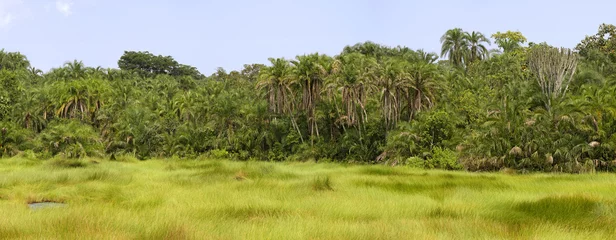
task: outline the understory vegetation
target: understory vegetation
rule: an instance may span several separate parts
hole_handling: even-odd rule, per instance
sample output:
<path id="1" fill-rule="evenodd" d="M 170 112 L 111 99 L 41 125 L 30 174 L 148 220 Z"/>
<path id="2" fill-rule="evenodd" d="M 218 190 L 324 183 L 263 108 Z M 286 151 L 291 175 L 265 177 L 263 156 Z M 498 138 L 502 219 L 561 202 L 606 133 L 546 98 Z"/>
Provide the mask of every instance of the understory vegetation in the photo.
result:
<path id="1" fill-rule="evenodd" d="M 242 70 L 228 72 L 222 69 L 207 77 L 191 66 L 179 63 L 171 57 L 144 52 L 125 52 L 118 62 L 118 69 L 89 68 L 77 60 L 46 72 L 35 69 L 21 53 L 0 51 L 0 156 L 33 159 L 83 159 L 89 157 L 116 159 L 127 158 L 149 159 L 166 157 L 193 158 L 200 156 L 223 159 L 282 161 L 291 160 L 399 165 L 450 170 L 491 171 L 514 169 L 523 172 L 533 171 L 578 173 L 616 170 L 616 26 L 603 23 L 595 35 L 589 35 L 574 49 L 558 48 L 545 43 L 529 43 L 520 32 L 497 32 L 489 37 L 479 32 L 451 29 L 441 37 L 442 51 L 438 54 L 401 46 L 393 47 L 367 42 L 345 47 L 338 55 L 332 56 L 316 53 L 298 56 L 294 59 L 270 58 L 270 64 L 246 64 Z M 317 179 L 314 188 L 329 189 L 327 179 Z"/>
<path id="2" fill-rule="evenodd" d="M 415 169 L 405 167 L 371 166 L 338 163 L 237 161 L 203 159 L 156 159 L 145 161 L 129 158 L 113 161 L 90 158 L 68 161 L 57 159 L 42 161 L 16 157 L 1 160 L 0 165 L 0 239 L 7 239 L 613 239 L 616 235 L 616 193 L 613 186 L 616 176 L 607 173 L 577 175 L 557 174 L 473 173 Z M 27 203 L 63 203 L 63 205 L 29 210 Z"/>

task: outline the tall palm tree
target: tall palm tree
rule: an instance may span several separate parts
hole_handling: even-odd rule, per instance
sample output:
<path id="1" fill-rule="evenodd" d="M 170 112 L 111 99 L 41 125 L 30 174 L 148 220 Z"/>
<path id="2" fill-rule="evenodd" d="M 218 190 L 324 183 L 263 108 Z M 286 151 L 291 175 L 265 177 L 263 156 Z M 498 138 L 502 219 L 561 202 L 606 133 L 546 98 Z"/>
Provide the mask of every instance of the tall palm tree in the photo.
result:
<path id="1" fill-rule="evenodd" d="M 83 62 L 81 61 L 74 60 L 73 62 L 66 62 L 64 65 L 64 69 L 66 70 L 65 75 L 66 73 L 65 78 L 73 79 L 74 80 L 85 79 L 88 74 L 88 70 L 85 66 Z"/>
<path id="2" fill-rule="evenodd" d="M 410 119 L 413 119 L 415 114 L 425 109 L 431 108 L 435 103 L 435 90 L 439 88 L 439 85 L 437 81 L 441 76 L 436 65 L 423 63 L 417 63 L 410 65 L 408 70 L 410 74 L 410 80 L 407 93 L 407 104 L 410 115 Z"/>
<path id="3" fill-rule="evenodd" d="M 111 89 L 107 82 L 101 80 L 89 79 L 83 81 L 61 82 L 54 82 L 50 89 L 51 96 L 55 105 L 55 112 L 57 117 L 64 118 L 79 118 L 82 120 L 88 120 L 94 123 L 98 112 L 106 102 L 107 96 Z"/>
<path id="4" fill-rule="evenodd" d="M 377 64 L 376 59 L 371 57 L 367 57 L 359 53 L 354 53 L 341 56 L 335 60 L 332 66 L 332 76 L 327 87 L 331 90 L 336 89 L 339 91 L 342 97 L 342 105 L 346 113 L 344 117 L 348 126 L 360 125 L 367 121 L 367 114 L 365 108 L 365 103 L 369 88 L 372 86 L 371 81 L 374 77 Z"/>
<path id="5" fill-rule="evenodd" d="M 13 107 L 13 112 L 15 116 L 16 121 L 22 126 L 27 129 L 30 129 L 36 132 L 39 132 L 44 129 L 47 123 L 47 118 L 45 112 L 45 108 L 43 103 L 45 102 L 44 95 L 40 93 L 40 90 L 36 89 L 28 89 L 30 90 L 24 91 L 20 101 L 16 103 Z"/>
<path id="6" fill-rule="evenodd" d="M 316 116 L 316 108 L 317 104 L 320 100 L 321 89 L 325 78 L 331 73 L 331 64 L 333 60 L 329 56 L 316 53 L 308 55 L 297 56 L 296 59 L 290 62 L 294 65 L 294 80 L 302 87 L 302 97 L 301 106 L 304 111 L 306 111 L 308 120 L 308 125 L 310 128 L 310 132 L 311 136 L 319 136 L 319 131 Z"/>
<path id="7" fill-rule="evenodd" d="M 420 49 L 415 52 L 419 55 L 419 60 L 423 61 L 430 64 L 436 62 L 438 58 L 438 56 L 436 53 L 430 52 L 426 52 L 422 49 Z"/>
<path id="8" fill-rule="evenodd" d="M 465 37 L 468 43 L 469 47 L 469 59 L 468 63 L 475 62 L 473 61 L 485 59 L 489 57 L 489 52 L 487 48 L 484 44 L 491 44 L 490 40 L 483 34 L 479 32 L 474 31 L 470 33 L 466 32 Z"/>
<path id="9" fill-rule="evenodd" d="M 271 111 L 277 114 L 287 113 L 291 111 L 293 97 L 292 96 L 292 83 L 290 78 L 291 72 L 291 66 L 289 62 L 282 58 L 270 58 L 269 60 L 272 64 L 272 66 L 262 68 L 258 77 L 257 89 L 264 90 L 266 91 L 269 105 Z"/>
<path id="10" fill-rule="evenodd" d="M 403 95 L 406 90 L 406 86 L 410 81 L 410 74 L 406 71 L 408 63 L 409 62 L 392 59 L 379 66 L 378 72 L 375 83 L 374 83 L 380 92 L 381 107 L 383 118 L 388 129 L 393 129 L 400 119 L 400 114 L 402 110 L 401 106 Z"/>
<path id="11" fill-rule="evenodd" d="M 461 67 L 464 65 L 464 61 L 467 55 L 468 55 L 469 45 L 468 39 L 466 37 L 466 33 L 460 28 L 449 29 L 440 39 L 442 45 L 441 50 L 441 57 L 447 56 L 450 62 L 455 66 Z"/>
<path id="12" fill-rule="evenodd" d="M 294 102 L 293 87 L 294 83 L 292 80 L 292 68 L 290 64 L 286 59 L 280 58 L 275 59 L 273 58 L 268 59 L 272 64 L 272 66 L 262 68 L 258 76 L 257 89 L 265 90 L 266 92 L 270 110 L 276 114 L 288 114 L 293 126 L 298 133 L 302 142 L 303 142 L 303 137 L 296 121 L 295 120 L 294 112 L 295 106 Z"/>

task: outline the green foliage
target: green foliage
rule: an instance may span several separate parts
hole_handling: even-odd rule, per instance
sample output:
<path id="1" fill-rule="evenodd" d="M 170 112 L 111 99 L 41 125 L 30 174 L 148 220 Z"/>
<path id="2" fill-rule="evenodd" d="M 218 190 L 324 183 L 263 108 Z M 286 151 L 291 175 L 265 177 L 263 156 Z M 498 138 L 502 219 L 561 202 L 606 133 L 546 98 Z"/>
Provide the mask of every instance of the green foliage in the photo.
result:
<path id="1" fill-rule="evenodd" d="M 458 170 L 460 170 L 464 167 L 459 163 L 459 156 L 455 151 L 447 149 L 443 149 L 439 147 L 435 147 L 429 154 L 426 158 L 415 157 L 411 157 L 406 160 L 406 165 L 413 168 L 432 169 Z"/>
<path id="2" fill-rule="evenodd" d="M 324 176 L 326 177 L 317 177 L 313 180 L 312 185 L 312 189 L 316 191 L 332 191 L 334 190 L 332 184 L 332 182 L 329 176 Z"/>
<path id="3" fill-rule="evenodd" d="M 586 172 L 616 170 L 616 87 L 616 63 L 612 55 L 612 27 L 603 24 L 598 34 L 585 39 L 578 48 L 582 58 L 564 70 L 570 75 L 560 80 L 541 84 L 545 71 L 537 71 L 542 55 L 536 50 L 546 48 L 546 43 L 524 45 L 526 38 L 519 32 L 496 32 L 491 40 L 481 32 L 450 29 L 442 36 L 441 62 L 436 54 L 401 46 L 391 47 L 370 41 L 347 46 L 336 57 L 313 52 L 291 59 L 271 58 L 269 64 L 247 64 L 239 71 L 230 71 L 220 68 L 210 76 L 203 76 L 193 67 L 181 64 L 170 56 L 158 56 L 148 52 L 125 52 L 118 62 L 119 70 L 90 67 L 75 59 L 45 73 L 31 66 L 23 54 L 0 51 L 0 121 L 7 132 L 2 137 L 2 156 L 12 156 L 32 149 L 38 158 L 60 157 L 69 159 L 106 154 L 117 161 L 171 157 L 191 159 L 203 155 L 215 158 L 252 159 L 276 161 L 323 161 L 361 163 L 376 163 L 456 170 L 461 166 L 472 171 L 497 171 L 503 168 L 524 171 Z M 495 42 L 499 50 L 489 49 L 490 42 Z"/>
<path id="4" fill-rule="evenodd" d="M 432 150 L 432 155 L 426 162 L 427 168 L 434 168 L 450 170 L 459 170 L 463 167 L 458 163 L 458 155 L 455 151 L 447 149 L 442 149 L 439 147 L 437 147 Z"/>
<path id="5" fill-rule="evenodd" d="M 525 38 L 520 31 L 508 31 L 503 33 L 499 32 L 496 33 L 491 36 L 495 39 L 495 43 L 501 48 L 504 53 L 509 53 L 521 48 L 523 44 L 527 42 L 526 36 Z"/>
<path id="6" fill-rule="evenodd" d="M 5 52 L 4 49 L 0 49 L 0 70 L 13 71 L 25 70 L 29 68 L 30 67 L 30 63 L 26 57 L 22 54 L 18 52 Z"/>
<path id="7" fill-rule="evenodd" d="M 404 157 L 413 156 L 409 160 L 411 165 L 416 165 L 418 159 L 427 160 L 432 158 L 434 149 L 449 149 L 457 145 L 456 126 L 457 119 L 446 111 L 441 110 L 437 111 L 433 111 L 421 114 L 412 124 L 401 124 L 396 131 L 391 132 L 388 138 L 385 150 L 387 157 L 395 159 L 404 159 Z M 439 167 L 450 168 L 447 164 L 431 163 L 426 162 L 423 167 L 430 168 Z"/>
<path id="8" fill-rule="evenodd" d="M 209 152 L 212 157 L 216 159 L 224 159 L 229 157 L 229 152 L 227 150 L 221 149 L 214 149 Z"/>
<path id="9" fill-rule="evenodd" d="M 87 163 L 84 160 L 80 159 L 72 159 L 60 157 L 55 157 L 57 158 L 50 159 L 48 164 L 54 167 L 61 168 L 82 168 L 87 167 Z"/>
<path id="10" fill-rule="evenodd" d="M 188 76 L 197 79 L 203 78 L 202 76 L 196 68 L 191 66 L 180 64 L 170 56 L 155 55 L 149 52 L 143 52 L 125 51 L 123 55 L 118 62 L 119 69 L 135 72 L 144 77 L 152 77 L 163 74 L 175 76 Z"/>
<path id="11" fill-rule="evenodd" d="M 66 120 L 64 121 L 55 121 L 49 124 L 48 128 L 41 132 L 37 137 L 37 141 L 40 146 L 40 151 L 48 152 L 55 156 L 59 154 L 66 158 L 81 158 L 89 156 L 100 156 L 103 151 L 103 147 L 98 131 L 91 126 L 75 120 Z"/>
<path id="12" fill-rule="evenodd" d="M 603 23 L 599 28 L 597 34 L 588 36 L 577 45 L 576 49 L 582 56 L 586 57 L 590 55 L 593 50 L 597 50 L 605 54 L 609 57 L 612 62 L 616 62 L 616 26 L 612 24 L 607 24 Z"/>
<path id="13" fill-rule="evenodd" d="M 33 132 L 27 130 L 22 128 L 16 124 L 11 122 L 0 121 L 0 157 L 13 156 L 20 152 L 32 147 L 32 139 L 34 136 Z"/>

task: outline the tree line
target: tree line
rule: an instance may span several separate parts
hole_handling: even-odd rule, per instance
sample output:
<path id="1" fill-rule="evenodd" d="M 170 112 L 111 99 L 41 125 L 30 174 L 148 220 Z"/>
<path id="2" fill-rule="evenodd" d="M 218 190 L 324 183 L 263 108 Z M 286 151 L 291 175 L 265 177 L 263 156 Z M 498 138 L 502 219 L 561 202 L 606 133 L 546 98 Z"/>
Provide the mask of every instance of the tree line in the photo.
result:
<path id="1" fill-rule="evenodd" d="M 32 67 L 25 56 L 17 52 L 0 52 L 0 155 L 6 157 L 21 155 L 39 159 L 58 157 L 68 158 L 133 156 L 142 159 L 169 157 L 189 158 L 204 155 L 244 160 L 253 159 L 274 161 L 307 160 L 410 165 L 415 167 L 488 171 L 510 168 L 526 171 L 558 171 L 569 172 L 612 171 L 616 165 L 616 36 L 615 25 L 603 24 L 595 35 L 586 36 L 575 49 L 557 48 L 545 43 L 529 43 L 521 32 L 496 32 L 489 37 L 477 31 L 468 32 L 458 28 L 449 30 L 440 39 L 442 46 L 440 54 L 400 46 L 391 47 L 369 42 L 347 46 L 336 56 L 315 53 L 297 56 L 293 59 L 269 58 L 269 64 L 248 64 L 240 71 L 228 72 L 220 68 L 210 76 L 203 75 L 194 67 L 179 63 L 170 56 L 128 51 L 118 60 L 118 68 L 87 67 L 80 61 L 72 61 L 46 72 Z"/>

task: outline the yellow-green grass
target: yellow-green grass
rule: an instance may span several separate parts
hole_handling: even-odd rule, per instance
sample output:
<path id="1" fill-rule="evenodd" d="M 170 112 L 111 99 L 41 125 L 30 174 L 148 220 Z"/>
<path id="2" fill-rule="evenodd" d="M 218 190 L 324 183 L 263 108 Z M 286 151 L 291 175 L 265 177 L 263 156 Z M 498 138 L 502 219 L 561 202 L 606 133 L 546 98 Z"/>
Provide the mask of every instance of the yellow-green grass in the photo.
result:
<path id="1" fill-rule="evenodd" d="M 14 158 L 0 160 L 0 239 L 573 239 L 616 239 L 616 176 L 608 174 L 584 175 L 557 175 L 551 174 L 509 175 L 501 173 L 475 173 L 417 170 L 403 167 L 363 166 L 322 163 L 298 163 L 238 162 L 218 160 L 160 160 L 120 162 L 81 160 L 81 164 L 53 160 L 41 161 Z M 66 207 L 30 210 L 27 203 L 43 201 L 64 202 Z"/>

